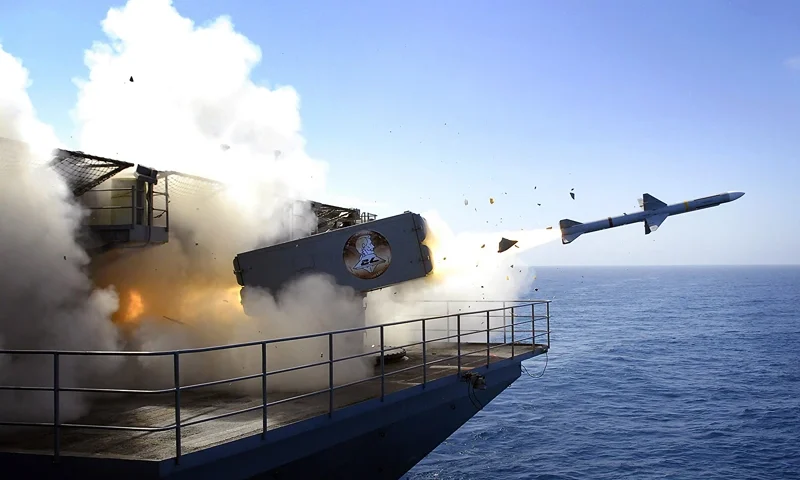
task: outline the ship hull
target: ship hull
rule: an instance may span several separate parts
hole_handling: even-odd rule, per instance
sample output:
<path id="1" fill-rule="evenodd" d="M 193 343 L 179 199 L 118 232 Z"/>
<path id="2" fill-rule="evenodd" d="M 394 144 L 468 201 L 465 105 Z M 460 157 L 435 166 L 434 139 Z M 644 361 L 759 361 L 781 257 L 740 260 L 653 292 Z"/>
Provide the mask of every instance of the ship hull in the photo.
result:
<path id="1" fill-rule="evenodd" d="M 421 394 L 393 407 L 397 411 L 406 410 L 408 414 L 393 421 L 399 415 L 380 410 L 351 419 L 351 423 L 341 425 L 327 432 L 313 432 L 308 441 L 325 440 L 326 436 L 335 441 L 343 428 L 358 431 L 357 437 L 269 470 L 264 474 L 253 477 L 259 479 L 300 479 L 321 478 L 341 480 L 350 479 L 375 479 L 394 480 L 399 479 L 470 419 L 484 406 L 511 385 L 520 376 L 520 367 L 517 363 L 501 368 L 493 367 L 487 377 L 487 384 L 491 375 L 494 381 L 484 390 L 472 390 L 473 400 L 467 395 L 468 387 L 464 382 L 453 383 Z"/>

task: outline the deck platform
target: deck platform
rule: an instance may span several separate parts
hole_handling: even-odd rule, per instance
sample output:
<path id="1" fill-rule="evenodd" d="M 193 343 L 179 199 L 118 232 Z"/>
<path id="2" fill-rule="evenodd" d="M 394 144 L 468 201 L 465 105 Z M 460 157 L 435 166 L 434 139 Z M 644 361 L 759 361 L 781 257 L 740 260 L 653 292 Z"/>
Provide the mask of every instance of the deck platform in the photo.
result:
<path id="1" fill-rule="evenodd" d="M 175 431 L 151 432 L 113 431 L 63 428 L 60 434 L 61 456 L 69 456 L 146 461 L 161 461 L 177 457 Z M 175 422 L 174 396 L 170 394 L 121 397 L 93 405 L 92 412 L 77 422 L 95 425 L 127 425 L 145 427 L 165 427 Z M 262 411 L 258 409 L 251 412 L 181 428 L 181 456 L 262 433 Z M 185 391 L 181 396 L 181 423 L 188 422 L 261 405 L 261 397 L 234 395 L 221 391 Z M 329 391 L 317 395 L 270 406 L 267 411 L 268 432 L 315 417 L 329 414 Z M 407 348 L 407 359 L 385 365 L 384 395 L 423 385 L 423 359 L 421 346 Z M 54 442 L 52 429 L 29 427 L 8 438 L 0 437 L 0 452 L 52 455 Z M 458 358 L 431 364 L 438 358 L 456 357 L 458 347 L 456 343 L 427 344 L 426 382 L 458 374 Z M 366 382 L 337 389 L 334 393 L 334 417 L 338 409 L 381 397 L 381 379 L 377 378 Z M 465 371 L 487 366 L 487 344 L 461 343 L 461 370 Z M 513 359 L 519 361 L 547 352 L 547 345 L 514 344 Z M 512 345 L 489 344 L 489 371 L 492 363 L 512 358 Z M 269 393 L 268 403 L 298 395 Z M 375 375 L 380 376 L 380 367 L 376 366 Z"/>

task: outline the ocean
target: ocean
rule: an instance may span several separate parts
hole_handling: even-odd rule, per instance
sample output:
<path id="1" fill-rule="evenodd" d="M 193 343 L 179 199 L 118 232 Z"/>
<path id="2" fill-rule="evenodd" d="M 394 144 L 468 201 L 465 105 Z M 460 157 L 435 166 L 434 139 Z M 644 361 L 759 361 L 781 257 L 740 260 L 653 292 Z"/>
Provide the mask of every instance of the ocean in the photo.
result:
<path id="1" fill-rule="evenodd" d="M 404 479 L 488 479 L 800 479 L 800 267 L 604 267 L 536 268 L 538 292 L 531 292 L 530 298 L 551 299 L 551 347 L 543 377 L 537 379 L 546 364 L 543 356 L 523 362 L 528 372 L 423 460 Z"/>

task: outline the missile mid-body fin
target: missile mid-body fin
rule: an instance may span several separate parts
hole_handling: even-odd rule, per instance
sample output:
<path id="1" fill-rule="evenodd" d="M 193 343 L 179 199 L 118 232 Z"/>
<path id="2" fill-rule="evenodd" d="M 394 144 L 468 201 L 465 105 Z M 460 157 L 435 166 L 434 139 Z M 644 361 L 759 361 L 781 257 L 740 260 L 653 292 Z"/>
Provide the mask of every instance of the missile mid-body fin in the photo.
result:
<path id="1" fill-rule="evenodd" d="M 668 206 L 666 203 L 647 193 L 644 193 L 642 200 L 642 208 L 646 211 L 650 210 L 654 210 Z"/>
<path id="2" fill-rule="evenodd" d="M 646 235 L 656 231 L 660 227 L 663 222 L 668 216 L 668 214 L 657 214 L 659 215 L 654 215 L 645 219 L 644 223 Z"/>
<path id="3" fill-rule="evenodd" d="M 666 203 L 647 193 L 644 193 L 641 203 L 642 208 L 646 212 L 661 209 L 668 206 Z M 667 213 L 650 216 L 646 218 L 644 222 L 644 227 L 646 235 L 656 231 L 662 224 L 669 214 Z"/>

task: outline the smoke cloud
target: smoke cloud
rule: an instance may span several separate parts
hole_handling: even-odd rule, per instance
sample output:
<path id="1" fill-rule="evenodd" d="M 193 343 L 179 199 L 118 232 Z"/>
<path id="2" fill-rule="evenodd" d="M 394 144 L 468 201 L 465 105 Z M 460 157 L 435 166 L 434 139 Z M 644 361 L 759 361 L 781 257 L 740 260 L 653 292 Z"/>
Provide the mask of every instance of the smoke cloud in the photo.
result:
<path id="1" fill-rule="evenodd" d="M 263 292 L 252 303 L 253 317 L 243 314 L 231 262 L 237 253 L 310 233 L 317 221 L 306 200 L 323 192 L 327 166 L 307 156 L 300 130 L 299 97 L 292 87 L 269 88 L 252 82 L 251 72 L 261 59 L 260 48 L 235 31 L 230 19 L 222 17 L 202 27 L 181 16 L 167 0 L 153 1 L 131 0 L 123 8 L 111 10 L 102 24 L 108 43 L 95 43 L 85 56 L 89 79 L 78 81 L 79 93 L 75 114 L 80 124 L 81 150 L 142 163 L 158 169 L 196 175 L 224 183 L 222 191 L 181 177 L 169 177 L 170 242 L 160 246 L 103 255 L 93 263 L 93 276 L 99 284 L 118 287 L 123 307 L 114 320 L 126 326 L 130 348 L 156 350 L 215 345 L 303 334 L 354 326 L 364 313 L 361 298 L 321 276 L 306 278 L 291 286 L 277 299 Z M 181 362 L 186 384 L 260 372 L 261 365 L 260 347 L 189 355 Z M 318 362 L 328 358 L 327 338 L 271 347 L 269 355 L 270 370 Z M 327 368 L 269 379 L 271 390 L 327 387 Z M 149 358 L 140 362 L 142 381 L 172 382 L 170 360 Z M 349 381 L 367 371 L 363 360 L 337 367 L 337 383 Z M 334 355 L 345 356 L 357 345 L 343 341 Z M 247 390 L 261 384 L 253 382 L 234 385 Z"/>
<path id="2" fill-rule="evenodd" d="M 44 349 L 113 350 L 119 347 L 119 336 L 109 317 L 117 308 L 117 296 L 113 288 L 95 289 L 85 271 L 90 259 L 76 241 L 76 234 L 82 219 L 82 211 L 71 199 L 71 193 L 57 173 L 45 167 L 46 155 L 59 144 L 52 129 L 39 121 L 26 91 L 29 82 L 27 69 L 0 46 L 0 137 L 0 160 L 3 164 L 0 179 L 0 323 L 0 349 Z M 53 357 L 45 355 L 0 355 L 0 385 L 52 386 L 53 372 Z M 18 421 L 49 421 L 52 417 L 52 395 L 25 391 L 0 391 L 0 416 Z M 74 386 L 91 378 L 102 378 L 112 373 L 120 362 L 114 359 L 65 357 L 61 361 L 61 379 L 64 386 Z M 73 419 L 86 411 L 85 398 L 79 394 L 65 393 L 62 414 Z"/>
<path id="3" fill-rule="evenodd" d="M 307 277 L 288 287 L 278 299 L 264 293 L 253 298 L 253 317 L 243 315 L 231 262 L 236 253 L 307 234 L 317 222 L 305 200 L 323 191 L 327 166 L 307 156 L 300 130 L 299 97 L 291 87 L 270 88 L 255 84 L 249 76 L 262 57 L 259 48 L 236 31 L 225 16 L 201 28 L 181 16 L 168 1 L 131 0 L 123 8 L 111 9 L 101 25 L 108 41 L 95 43 L 84 55 L 89 76 L 76 82 L 79 91 L 74 116 L 78 123 L 79 149 L 90 153 L 208 178 L 226 184 L 222 190 L 178 177 L 170 193 L 170 242 L 164 245 L 116 250 L 90 258 L 78 243 L 80 225 L 91 213 L 75 203 L 62 178 L 43 166 L 51 149 L 59 144 L 51 129 L 37 120 L 27 93 L 27 73 L 16 59 L 4 52 L 0 134 L 33 145 L 39 153 L 19 162 L 18 150 L 5 164 L 14 165 L 22 176 L 3 176 L 2 209 L 2 343 L 3 348 L 104 350 L 129 349 L 158 350 L 215 345 L 288 336 L 355 326 L 363 315 L 362 297 L 322 276 Z M 84 357 L 62 363 L 62 386 L 113 386 L 157 388 L 171 383 L 171 359 L 151 357 L 126 361 Z M 258 372 L 261 367 L 260 347 L 187 355 L 182 360 L 182 383 L 187 384 Z M 327 338 L 269 347 L 270 370 L 322 361 L 328 358 Z M 2 384 L 52 384 L 51 358 L 5 358 L 0 371 Z M 0 415 L 17 420 L 46 420 L 52 418 L 51 394 L 21 393 L 38 401 L 1 401 Z M 327 387 L 327 367 L 269 379 L 271 391 Z M 354 360 L 336 366 L 337 384 L 366 375 L 366 360 Z M 338 358 L 359 352 L 363 338 L 337 338 L 334 355 Z M 62 420 L 73 419 L 85 412 L 83 399 L 63 397 L 71 406 L 62 406 Z M 87 194 L 81 200 L 85 208 L 104 201 Z M 244 382 L 233 387 L 250 391 L 255 386 Z"/>

